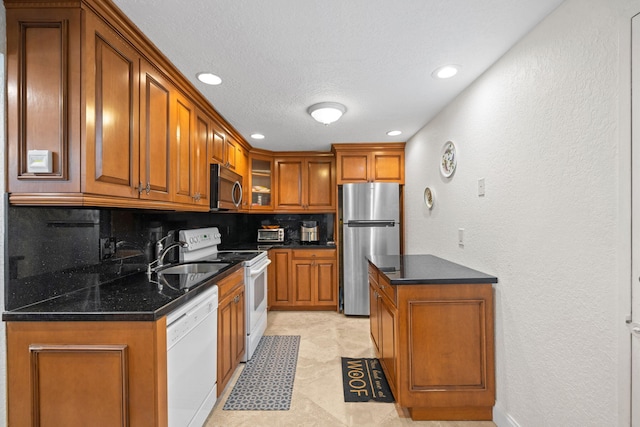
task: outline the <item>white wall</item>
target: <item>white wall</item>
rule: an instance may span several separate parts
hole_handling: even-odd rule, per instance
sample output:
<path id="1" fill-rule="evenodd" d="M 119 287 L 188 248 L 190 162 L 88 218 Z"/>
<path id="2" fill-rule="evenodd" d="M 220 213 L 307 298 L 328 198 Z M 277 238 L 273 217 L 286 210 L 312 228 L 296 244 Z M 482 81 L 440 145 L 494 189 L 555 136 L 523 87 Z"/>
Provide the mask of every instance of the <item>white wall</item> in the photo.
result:
<path id="1" fill-rule="evenodd" d="M 629 25 L 629 9 L 640 13 L 640 2 L 628 0 L 567 0 L 408 142 L 406 150 L 406 253 L 432 253 L 497 276 L 496 299 L 497 404 L 495 417 L 499 425 L 585 427 L 624 425 L 627 421 L 624 382 L 625 367 L 620 366 L 619 330 L 622 319 L 618 294 L 629 283 L 619 274 L 629 255 L 620 243 L 620 220 L 626 221 L 627 214 L 619 212 L 627 195 L 621 193 L 628 171 L 620 170 L 621 156 L 628 156 L 628 142 L 621 141 L 622 77 L 629 73 L 621 70 L 620 54 L 628 56 L 628 41 L 619 41 L 623 25 Z M 459 154 L 457 170 L 449 180 L 441 177 L 438 167 L 441 148 L 448 139 L 456 144 Z M 435 205 L 431 211 L 424 206 L 422 193 L 427 185 L 435 190 Z M 486 196 L 477 196 L 477 179 L 486 178 Z M 457 244 L 458 228 L 465 228 L 465 246 Z"/>

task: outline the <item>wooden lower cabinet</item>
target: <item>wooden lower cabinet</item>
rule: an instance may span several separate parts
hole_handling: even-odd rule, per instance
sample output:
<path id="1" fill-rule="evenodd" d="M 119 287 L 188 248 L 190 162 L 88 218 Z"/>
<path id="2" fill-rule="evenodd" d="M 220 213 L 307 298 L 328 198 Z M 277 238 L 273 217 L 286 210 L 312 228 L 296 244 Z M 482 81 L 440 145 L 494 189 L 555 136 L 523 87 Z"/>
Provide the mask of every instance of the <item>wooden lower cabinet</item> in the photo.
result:
<path id="1" fill-rule="evenodd" d="M 217 395 L 220 396 L 239 364 L 245 352 L 246 335 L 245 314 L 245 296 L 244 273 L 242 268 L 219 282 L 218 329 L 218 348 Z"/>
<path id="2" fill-rule="evenodd" d="M 7 351 L 8 425 L 15 427 L 24 426 L 167 426 L 166 317 L 154 322 L 7 322 Z"/>
<path id="3" fill-rule="evenodd" d="M 491 420 L 495 396 L 494 339 L 494 318 L 493 289 L 491 284 L 437 284 L 393 285 L 370 263 L 369 274 L 371 321 L 371 335 L 376 351 L 397 403 L 408 410 L 413 420 Z"/>
<path id="4" fill-rule="evenodd" d="M 338 302 L 337 271 L 336 249 L 276 249 L 270 251 L 269 255 L 272 263 L 269 267 L 270 271 L 268 285 L 268 289 L 270 310 L 336 310 Z"/>

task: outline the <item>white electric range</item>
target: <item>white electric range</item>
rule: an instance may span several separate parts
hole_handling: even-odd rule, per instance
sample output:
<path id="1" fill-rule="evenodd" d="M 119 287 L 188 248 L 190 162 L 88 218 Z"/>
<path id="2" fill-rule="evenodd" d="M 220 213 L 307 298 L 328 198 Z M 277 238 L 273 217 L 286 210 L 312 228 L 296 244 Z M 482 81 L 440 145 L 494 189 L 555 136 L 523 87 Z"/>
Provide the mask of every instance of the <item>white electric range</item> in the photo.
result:
<path id="1" fill-rule="evenodd" d="M 179 240 L 188 243 L 186 247 L 180 249 L 180 262 L 189 262 L 205 260 L 236 261 L 242 261 L 244 267 L 246 326 L 246 350 L 242 361 L 246 362 L 251 358 L 257 346 L 267 327 L 267 267 L 271 263 L 265 250 L 217 250 L 221 243 L 221 234 L 217 227 L 195 229 L 179 231 Z"/>

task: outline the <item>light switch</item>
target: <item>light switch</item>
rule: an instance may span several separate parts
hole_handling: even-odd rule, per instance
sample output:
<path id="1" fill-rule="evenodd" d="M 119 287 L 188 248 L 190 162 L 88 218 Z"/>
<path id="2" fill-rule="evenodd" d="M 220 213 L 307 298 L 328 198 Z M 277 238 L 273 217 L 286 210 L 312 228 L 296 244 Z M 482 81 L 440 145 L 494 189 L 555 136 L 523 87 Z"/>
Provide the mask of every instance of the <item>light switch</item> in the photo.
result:
<path id="1" fill-rule="evenodd" d="M 484 196 L 485 194 L 485 178 L 480 178 L 478 181 L 478 196 Z"/>
<path id="2" fill-rule="evenodd" d="M 458 245 L 463 246 L 464 246 L 464 228 L 459 228 L 458 231 Z"/>

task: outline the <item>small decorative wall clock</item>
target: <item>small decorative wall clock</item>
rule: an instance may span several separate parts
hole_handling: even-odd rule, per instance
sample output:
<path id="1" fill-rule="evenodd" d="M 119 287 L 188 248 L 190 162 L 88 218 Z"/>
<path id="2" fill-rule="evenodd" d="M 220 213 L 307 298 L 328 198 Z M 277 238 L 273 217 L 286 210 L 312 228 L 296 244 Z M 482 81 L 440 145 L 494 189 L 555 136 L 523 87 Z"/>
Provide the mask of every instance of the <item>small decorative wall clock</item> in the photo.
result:
<path id="1" fill-rule="evenodd" d="M 440 163 L 440 171 L 444 177 L 450 177 L 454 172 L 456 168 L 457 163 L 457 159 L 456 148 L 452 141 L 447 141 L 443 146 L 441 158 Z"/>

